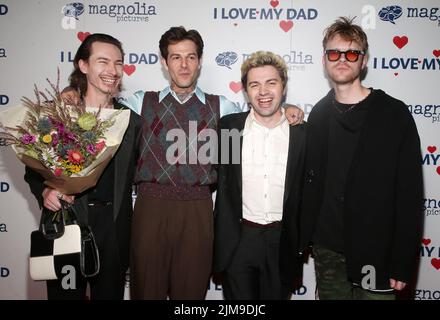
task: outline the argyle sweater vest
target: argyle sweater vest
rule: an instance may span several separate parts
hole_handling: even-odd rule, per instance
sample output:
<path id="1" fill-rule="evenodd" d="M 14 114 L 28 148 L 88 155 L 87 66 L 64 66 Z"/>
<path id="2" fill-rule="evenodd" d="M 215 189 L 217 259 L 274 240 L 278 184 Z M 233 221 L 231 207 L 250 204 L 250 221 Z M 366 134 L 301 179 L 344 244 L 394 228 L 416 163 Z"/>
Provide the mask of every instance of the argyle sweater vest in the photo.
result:
<path id="1" fill-rule="evenodd" d="M 203 130 L 212 129 L 211 133 L 217 131 L 219 116 L 219 96 L 205 94 L 205 105 L 200 101 L 195 94 L 186 102 L 182 104 L 175 99 L 170 93 L 159 103 L 159 92 L 145 92 L 141 113 L 143 124 L 140 142 L 140 156 L 137 168 L 136 181 L 139 193 L 158 198 L 180 200 L 187 200 L 206 199 L 211 197 L 210 186 L 218 181 L 216 171 L 211 163 L 205 164 L 200 163 L 198 156 L 200 147 L 208 142 L 199 140 L 199 135 Z"/>

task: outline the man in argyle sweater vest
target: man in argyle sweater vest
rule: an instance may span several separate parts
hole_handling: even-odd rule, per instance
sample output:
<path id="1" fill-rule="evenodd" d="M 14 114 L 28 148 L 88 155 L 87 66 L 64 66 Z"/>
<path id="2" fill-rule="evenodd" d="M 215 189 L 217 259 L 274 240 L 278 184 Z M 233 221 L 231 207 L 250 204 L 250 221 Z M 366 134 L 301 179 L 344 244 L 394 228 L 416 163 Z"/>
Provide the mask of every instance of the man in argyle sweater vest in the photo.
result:
<path id="1" fill-rule="evenodd" d="M 142 114 L 144 122 L 143 127 L 143 135 L 144 139 L 140 158 L 138 164 L 137 181 L 142 182 L 139 187 L 143 193 L 153 197 L 180 200 L 194 200 L 211 198 L 210 186 L 216 182 L 216 172 L 210 163 L 206 164 L 190 161 L 190 152 L 198 154 L 198 147 L 207 142 L 190 141 L 190 126 L 193 126 L 192 130 L 196 129 L 197 134 L 206 129 L 212 129 L 216 132 L 219 119 L 219 96 L 204 94 L 205 104 L 194 94 L 186 103 L 180 103 L 170 93 L 159 102 L 159 92 L 146 92 L 143 101 Z M 170 163 L 167 159 L 167 151 L 175 142 L 173 138 L 170 142 L 169 131 L 176 128 L 182 130 L 185 134 L 185 151 L 175 163 Z"/>
<path id="2" fill-rule="evenodd" d="M 161 62 L 169 74 L 171 86 L 159 92 L 145 92 L 138 97 L 142 102 L 143 133 L 140 143 L 141 155 L 138 164 L 136 179 L 138 191 L 132 228 L 130 272 L 131 278 L 131 299 L 204 299 L 210 278 L 213 241 L 213 207 L 210 188 L 216 181 L 216 173 L 210 163 L 202 164 L 198 161 L 189 161 L 191 152 L 198 154 L 197 134 L 209 129 L 216 130 L 219 119 L 220 97 L 203 93 L 196 85 L 203 51 L 203 41 L 199 33 L 193 29 L 188 31 L 181 27 L 172 27 L 160 39 Z M 169 149 L 175 140 L 167 136 L 175 129 L 184 135 L 184 152 L 172 156 L 177 161 L 170 161 Z M 194 141 L 190 141 L 191 129 L 195 126 L 197 133 Z"/>

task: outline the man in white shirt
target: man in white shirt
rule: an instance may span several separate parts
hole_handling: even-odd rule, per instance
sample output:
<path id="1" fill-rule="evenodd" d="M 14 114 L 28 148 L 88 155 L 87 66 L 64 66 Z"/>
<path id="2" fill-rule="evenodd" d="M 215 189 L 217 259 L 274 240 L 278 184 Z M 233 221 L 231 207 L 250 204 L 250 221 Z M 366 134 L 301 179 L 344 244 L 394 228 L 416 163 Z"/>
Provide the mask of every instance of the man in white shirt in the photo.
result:
<path id="1" fill-rule="evenodd" d="M 294 288 L 295 280 L 300 277 L 302 267 L 298 253 L 298 236 L 296 220 L 299 204 L 299 192 L 303 170 L 305 125 L 289 126 L 284 110 L 281 106 L 286 94 L 287 74 L 287 67 L 281 58 L 270 52 L 258 51 L 242 64 L 242 83 L 251 106 L 251 111 L 230 115 L 220 119 L 220 157 L 218 186 L 215 210 L 214 255 L 214 271 L 223 273 L 223 286 L 225 299 L 287 299 Z M 240 139 L 240 143 L 233 143 L 233 139 Z"/>

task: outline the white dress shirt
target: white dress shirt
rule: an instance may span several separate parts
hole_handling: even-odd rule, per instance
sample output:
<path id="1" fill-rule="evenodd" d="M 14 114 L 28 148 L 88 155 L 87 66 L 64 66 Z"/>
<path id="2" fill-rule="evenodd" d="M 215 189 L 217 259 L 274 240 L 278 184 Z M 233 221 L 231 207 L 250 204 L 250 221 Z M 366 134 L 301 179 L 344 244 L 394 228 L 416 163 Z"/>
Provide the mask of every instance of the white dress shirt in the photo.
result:
<path id="1" fill-rule="evenodd" d="M 246 120 L 243 133 L 242 160 L 242 188 L 243 210 L 243 218 L 250 221 L 261 224 L 267 224 L 282 219 L 286 169 L 289 144 L 289 125 L 284 113 L 284 109 L 281 107 L 282 117 L 275 127 L 271 128 L 265 127 L 256 120 L 253 109 L 250 112 Z"/>

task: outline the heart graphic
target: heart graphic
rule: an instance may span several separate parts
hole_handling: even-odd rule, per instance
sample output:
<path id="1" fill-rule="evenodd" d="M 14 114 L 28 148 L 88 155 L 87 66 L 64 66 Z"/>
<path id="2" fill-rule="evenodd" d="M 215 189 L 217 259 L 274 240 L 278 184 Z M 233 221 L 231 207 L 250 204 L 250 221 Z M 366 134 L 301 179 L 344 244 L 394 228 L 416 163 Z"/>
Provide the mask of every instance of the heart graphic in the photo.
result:
<path id="1" fill-rule="evenodd" d="M 82 42 L 92 33 L 88 32 L 78 32 L 77 34 L 77 38 Z"/>
<path id="2" fill-rule="evenodd" d="M 274 8 L 278 6 L 279 5 L 279 1 L 277 0 L 272 0 L 271 2 L 270 0 L 270 5 Z"/>
<path id="3" fill-rule="evenodd" d="M 398 72 L 396 72 L 395 71 L 394 76 L 398 76 Z"/>
<path id="4" fill-rule="evenodd" d="M 440 259 L 434 258 L 430 260 L 432 261 L 431 262 L 432 266 L 438 270 L 440 269 Z"/>
<path id="5" fill-rule="evenodd" d="M 285 32 L 288 32 L 293 26 L 293 22 L 291 21 L 281 20 L 283 21 L 280 21 L 279 25 L 281 29 Z"/>
<path id="6" fill-rule="evenodd" d="M 433 52 L 432 52 L 434 56 L 438 58 L 439 56 L 440 58 L 440 50 L 433 50 Z"/>
<path id="7" fill-rule="evenodd" d="M 393 39 L 393 43 L 400 49 L 404 47 L 408 42 L 408 37 L 406 36 L 398 37 L 400 36 L 395 36 Z"/>
<path id="8" fill-rule="evenodd" d="M 129 65 L 125 64 L 123 68 L 123 71 L 129 76 L 135 72 L 136 68 L 136 66 L 134 65 Z"/>
<path id="9" fill-rule="evenodd" d="M 423 245 L 427 246 L 428 245 L 431 243 L 431 239 L 422 239 L 422 241 Z"/>
<path id="10" fill-rule="evenodd" d="M 235 93 L 237 93 L 243 89 L 242 83 L 241 82 L 237 82 L 231 81 L 229 85 L 230 89 Z"/>
<path id="11" fill-rule="evenodd" d="M 428 146 L 427 149 L 430 153 L 434 153 L 436 150 L 437 149 L 436 146 Z"/>
<path id="12" fill-rule="evenodd" d="M 436 168 L 436 171 L 439 176 L 440 174 L 440 166 Z"/>

